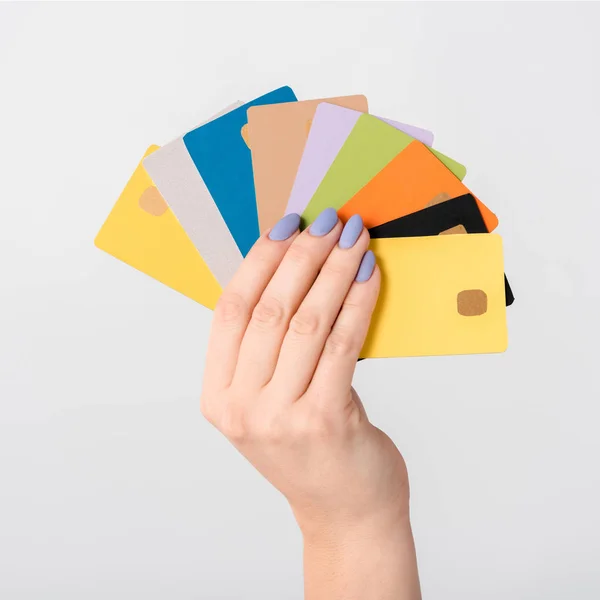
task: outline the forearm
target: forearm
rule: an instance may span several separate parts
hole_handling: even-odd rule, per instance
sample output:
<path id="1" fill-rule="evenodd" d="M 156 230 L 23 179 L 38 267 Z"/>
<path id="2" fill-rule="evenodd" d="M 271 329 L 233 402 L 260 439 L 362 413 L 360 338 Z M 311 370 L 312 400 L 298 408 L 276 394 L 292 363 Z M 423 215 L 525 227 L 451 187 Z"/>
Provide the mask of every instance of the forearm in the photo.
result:
<path id="1" fill-rule="evenodd" d="M 304 538 L 305 600 L 421 600 L 415 548 L 410 524 L 407 517 L 403 522 L 378 533 L 375 528 L 362 527 L 357 529 L 349 528 L 342 534 L 312 534 Z"/>

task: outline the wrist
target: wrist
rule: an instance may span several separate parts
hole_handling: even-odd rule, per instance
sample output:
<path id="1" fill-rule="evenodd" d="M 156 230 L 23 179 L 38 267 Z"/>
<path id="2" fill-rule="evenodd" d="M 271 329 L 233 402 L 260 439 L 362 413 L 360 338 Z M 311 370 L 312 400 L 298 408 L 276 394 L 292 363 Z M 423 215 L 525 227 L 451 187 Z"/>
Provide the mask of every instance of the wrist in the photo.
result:
<path id="1" fill-rule="evenodd" d="M 408 511 L 392 511 L 361 517 L 325 516 L 317 517 L 313 515 L 309 518 L 299 515 L 294 511 L 295 516 L 303 537 L 305 547 L 326 548 L 334 549 L 362 545 L 366 543 L 387 543 L 406 538 L 412 539 L 412 533 Z"/>
<path id="2" fill-rule="evenodd" d="M 345 527 L 311 527 L 309 531 L 303 530 L 304 546 L 305 596 L 307 600 L 388 600 L 420 600 L 421 596 L 414 543 L 409 517 L 406 515 L 387 524 L 372 522 L 350 523 Z"/>

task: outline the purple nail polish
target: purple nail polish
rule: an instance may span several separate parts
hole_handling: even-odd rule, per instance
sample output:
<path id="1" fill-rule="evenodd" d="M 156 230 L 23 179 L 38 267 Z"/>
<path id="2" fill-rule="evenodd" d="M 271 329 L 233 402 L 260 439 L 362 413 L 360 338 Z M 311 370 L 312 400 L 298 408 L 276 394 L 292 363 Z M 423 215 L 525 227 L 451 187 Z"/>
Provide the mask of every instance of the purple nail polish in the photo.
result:
<path id="1" fill-rule="evenodd" d="M 363 231 L 363 222 L 361 216 L 357 214 L 352 216 L 346 223 L 339 240 L 339 247 L 343 249 L 348 249 L 354 246 Z"/>
<path id="2" fill-rule="evenodd" d="M 286 215 L 275 224 L 268 235 L 269 239 L 276 241 L 283 241 L 289 238 L 298 230 L 300 223 L 300 216 L 295 213 L 291 213 Z"/>
<path id="3" fill-rule="evenodd" d="M 314 236 L 321 237 L 327 235 L 334 228 L 338 221 L 337 211 L 333 208 L 327 208 L 322 211 L 309 228 L 309 233 Z"/>
<path id="4" fill-rule="evenodd" d="M 365 282 L 369 280 L 374 270 L 375 264 L 375 257 L 374 253 L 369 249 L 364 255 L 361 261 L 355 280 L 357 282 Z"/>

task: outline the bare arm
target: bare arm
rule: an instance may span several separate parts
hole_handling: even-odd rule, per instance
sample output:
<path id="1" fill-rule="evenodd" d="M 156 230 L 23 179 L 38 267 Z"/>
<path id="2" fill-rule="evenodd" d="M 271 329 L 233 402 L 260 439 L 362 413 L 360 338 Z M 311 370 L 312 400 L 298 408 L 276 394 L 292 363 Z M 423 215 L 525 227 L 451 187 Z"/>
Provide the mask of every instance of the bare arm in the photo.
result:
<path id="1" fill-rule="evenodd" d="M 305 537 L 304 558 L 305 582 L 305 600 L 417 600 L 421 598 L 415 550 L 409 519 L 402 519 L 378 532 L 378 528 L 369 526 L 349 528 L 342 534 L 331 536 L 326 533 L 321 536 Z"/>
<path id="2" fill-rule="evenodd" d="M 288 500 L 304 536 L 306 600 L 418 600 L 420 596 L 415 552 L 410 528 L 408 479 L 403 458 L 391 440 L 369 422 L 365 409 L 350 384 L 379 293 L 380 273 L 372 253 L 368 252 L 369 237 L 359 217 L 354 217 L 343 227 L 332 208 L 327 210 L 304 232 L 298 233 L 299 216 L 289 215 L 258 240 L 216 307 L 207 356 L 202 398 L 202 412 Z"/>

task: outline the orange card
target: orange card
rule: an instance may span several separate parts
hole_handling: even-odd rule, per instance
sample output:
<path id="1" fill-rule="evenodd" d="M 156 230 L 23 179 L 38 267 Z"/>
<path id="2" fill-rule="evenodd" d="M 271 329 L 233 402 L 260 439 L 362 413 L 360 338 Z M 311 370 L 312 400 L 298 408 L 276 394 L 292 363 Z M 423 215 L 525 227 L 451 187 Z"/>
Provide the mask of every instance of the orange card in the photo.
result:
<path id="1" fill-rule="evenodd" d="M 361 214 L 366 228 L 371 228 L 430 206 L 471 192 L 428 148 L 418 141 L 413 141 L 380 171 L 377 175 L 337 211 L 340 218 L 345 221 L 355 214 Z M 498 226 L 498 218 L 483 203 L 476 198 L 477 203 L 488 230 L 492 231 Z"/>

